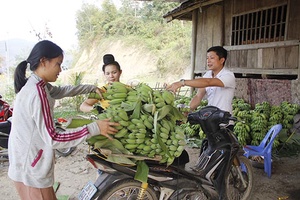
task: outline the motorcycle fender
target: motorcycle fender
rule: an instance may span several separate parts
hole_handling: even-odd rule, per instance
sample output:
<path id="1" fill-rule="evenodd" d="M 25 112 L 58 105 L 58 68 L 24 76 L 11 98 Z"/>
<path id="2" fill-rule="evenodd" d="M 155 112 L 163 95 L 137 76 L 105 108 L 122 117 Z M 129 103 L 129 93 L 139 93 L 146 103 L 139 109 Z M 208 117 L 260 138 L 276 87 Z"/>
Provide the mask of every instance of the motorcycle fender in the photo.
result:
<path id="1" fill-rule="evenodd" d="M 109 186 L 116 181 L 121 179 L 128 178 L 128 176 L 122 175 L 113 175 L 103 172 L 98 176 L 98 177 L 94 184 L 100 193 L 103 189 L 104 189 Z"/>

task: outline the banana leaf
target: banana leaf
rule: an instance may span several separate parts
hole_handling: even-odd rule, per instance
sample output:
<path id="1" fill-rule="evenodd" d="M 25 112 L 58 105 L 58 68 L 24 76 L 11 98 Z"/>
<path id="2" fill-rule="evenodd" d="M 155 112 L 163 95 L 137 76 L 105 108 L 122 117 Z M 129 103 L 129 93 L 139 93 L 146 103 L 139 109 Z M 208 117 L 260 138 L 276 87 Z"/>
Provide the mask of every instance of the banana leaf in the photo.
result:
<path id="1" fill-rule="evenodd" d="M 181 120 L 185 118 L 183 114 L 175 107 L 171 105 L 166 105 L 161 108 L 157 110 L 160 112 L 158 114 L 158 119 L 156 120 L 160 120 L 163 119 L 163 118 L 167 116 L 165 115 L 171 114 L 174 118 L 174 120 Z"/>
<path id="2" fill-rule="evenodd" d="M 136 165 L 132 160 L 124 156 L 119 156 L 112 154 L 111 154 L 107 156 L 106 160 L 110 162 L 115 163 L 122 165 L 129 165 L 133 166 Z"/>
<path id="3" fill-rule="evenodd" d="M 163 106 L 162 108 L 158 109 L 157 120 L 158 122 L 161 118 L 162 120 L 166 115 L 170 113 L 173 107 L 174 106 L 168 105 Z"/>
<path id="4" fill-rule="evenodd" d="M 138 119 L 140 118 L 141 113 L 142 103 L 140 98 L 138 98 L 136 102 L 135 107 L 131 116 L 131 118 Z"/>
<path id="5" fill-rule="evenodd" d="M 143 183 L 147 183 L 149 171 L 149 168 L 145 161 L 141 160 L 139 161 L 137 161 L 137 171 L 136 171 L 134 179 L 139 181 Z"/>
<path id="6" fill-rule="evenodd" d="M 134 109 L 136 106 L 136 102 L 126 103 L 128 102 L 123 102 L 122 101 L 121 106 L 125 111 L 130 111 L 134 110 Z"/>
<path id="7" fill-rule="evenodd" d="M 143 104 L 142 106 L 143 110 L 147 112 L 152 114 L 153 115 L 155 113 L 156 109 L 155 104 L 150 103 L 148 104 Z"/>
<path id="8" fill-rule="evenodd" d="M 103 148 L 111 150 L 112 153 L 117 154 L 126 154 L 128 155 L 132 154 L 132 153 L 128 151 L 118 139 L 115 139 L 111 140 L 107 138 L 107 139 L 106 143 L 100 148 Z"/>

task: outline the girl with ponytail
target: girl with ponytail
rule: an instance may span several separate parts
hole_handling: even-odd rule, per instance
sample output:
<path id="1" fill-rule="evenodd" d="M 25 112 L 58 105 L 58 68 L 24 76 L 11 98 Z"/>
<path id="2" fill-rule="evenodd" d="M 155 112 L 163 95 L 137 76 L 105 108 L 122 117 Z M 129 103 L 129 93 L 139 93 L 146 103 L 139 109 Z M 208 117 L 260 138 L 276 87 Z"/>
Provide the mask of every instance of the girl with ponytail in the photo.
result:
<path id="1" fill-rule="evenodd" d="M 8 145 L 9 165 L 8 176 L 13 180 L 18 193 L 22 199 L 57 200 L 53 189 L 54 177 L 55 149 L 72 147 L 84 142 L 87 138 L 101 134 L 111 139 L 111 135 L 118 131 L 113 127 L 119 125 L 118 123 L 110 122 L 109 119 L 103 120 L 98 120 L 84 126 L 60 132 L 55 128 L 55 123 L 53 117 L 53 111 L 55 99 L 89 93 L 95 91 L 101 94 L 96 86 L 92 85 L 64 86 L 55 86 L 49 83 L 56 81 L 61 71 L 61 65 L 63 61 L 63 50 L 53 42 L 46 40 L 37 43 L 33 48 L 27 59 L 19 64 L 16 69 L 14 75 L 14 82 L 15 92 L 17 93 L 14 105 L 14 111 L 12 119 L 12 126 Z M 28 67 L 33 73 L 27 78 L 26 73 Z"/>

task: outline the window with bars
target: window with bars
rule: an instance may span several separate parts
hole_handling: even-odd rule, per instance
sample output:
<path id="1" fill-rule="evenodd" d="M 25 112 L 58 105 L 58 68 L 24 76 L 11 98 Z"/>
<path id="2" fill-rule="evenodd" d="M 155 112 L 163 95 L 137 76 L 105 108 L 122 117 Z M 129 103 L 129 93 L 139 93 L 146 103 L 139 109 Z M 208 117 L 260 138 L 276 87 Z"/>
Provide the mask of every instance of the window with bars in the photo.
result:
<path id="1" fill-rule="evenodd" d="M 279 6 L 270 8 L 248 13 L 240 15 L 233 16 L 232 21 L 232 36 L 231 45 L 242 45 L 260 43 L 265 43 L 279 41 L 283 41 L 285 37 L 286 24 L 287 16 L 287 4 Z"/>

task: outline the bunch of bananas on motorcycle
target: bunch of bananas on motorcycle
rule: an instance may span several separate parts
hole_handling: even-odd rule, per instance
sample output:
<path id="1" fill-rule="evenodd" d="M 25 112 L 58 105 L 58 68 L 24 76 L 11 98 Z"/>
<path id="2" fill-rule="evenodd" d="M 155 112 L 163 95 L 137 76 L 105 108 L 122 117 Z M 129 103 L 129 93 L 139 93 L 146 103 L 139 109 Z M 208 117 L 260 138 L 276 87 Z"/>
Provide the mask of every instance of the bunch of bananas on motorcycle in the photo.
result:
<path id="1" fill-rule="evenodd" d="M 154 90 L 145 83 L 141 83 L 135 87 L 131 87 L 119 82 L 114 82 L 108 87 L 104 97 L 109 100 L 109 106 L 104 112 L 98 115 L 98 119 L 105 119 L 110 118 L 111 120 L 120 124 L 117 128 L 119 131 L 114 136 L 114 140 L 121 141 L 116 148 L 125 149 L 133 155 L 151 157 L 149 158 L 157 157 L 161 158 L 160 162 L 163 163 L 171 164 L 176 157 L 180 156 L 186 144 L 184 131 L 180 126 L 176 125 L 176 120 L 181 120 L 183 116 L 174 105 L 175 96 L 167 90 Z M 106 138 L 95 136 L 87 140 L 88 144 L 96 148 L 107 148 L 109 142 Z"/>

